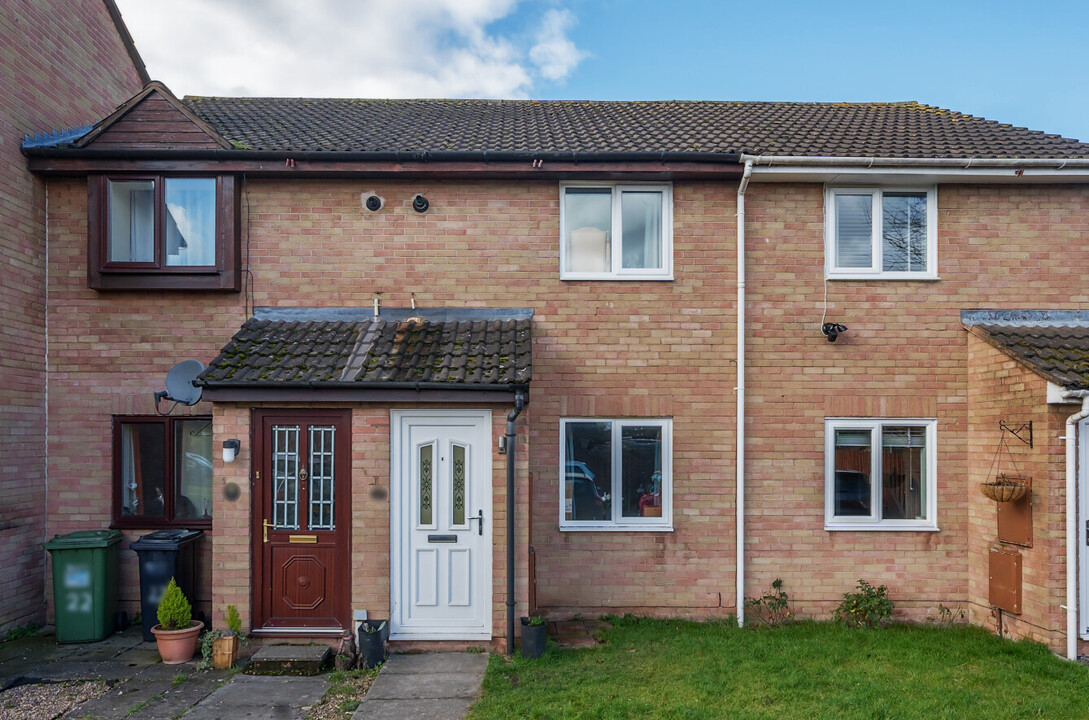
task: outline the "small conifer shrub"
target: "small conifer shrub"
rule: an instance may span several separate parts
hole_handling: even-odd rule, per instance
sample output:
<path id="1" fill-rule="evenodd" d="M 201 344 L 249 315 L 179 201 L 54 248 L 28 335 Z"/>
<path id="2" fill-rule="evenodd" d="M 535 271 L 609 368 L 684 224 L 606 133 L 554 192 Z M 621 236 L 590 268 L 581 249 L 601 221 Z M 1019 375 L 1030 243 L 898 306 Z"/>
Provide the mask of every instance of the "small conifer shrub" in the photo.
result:
<path id="1" fill-rule="evenodd" d="M 172 577 L 158 606 L 157 618 L 163 630 L 172 630 L 187 629 L 192 625 L 192 607 Z"/>

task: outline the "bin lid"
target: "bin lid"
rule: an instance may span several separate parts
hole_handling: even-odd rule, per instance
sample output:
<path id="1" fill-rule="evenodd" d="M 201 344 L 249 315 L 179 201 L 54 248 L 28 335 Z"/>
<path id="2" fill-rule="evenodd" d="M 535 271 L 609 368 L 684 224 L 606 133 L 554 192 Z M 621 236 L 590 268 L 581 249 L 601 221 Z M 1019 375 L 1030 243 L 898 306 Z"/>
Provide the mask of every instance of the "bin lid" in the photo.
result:
<path id="1" fill-rule="evenodd" d="M 104 548 L 120 542 L 123 534 L 117 530 L 95 530 L 93 531 L 78 531 L 62 535 L 55 535 L 52 540 L 45 543 L 45 549 L 50 551 L 61 549 Z"/>
<path id="2" fill-rule="evenodd" d="M 137 541 L 132 542 L 129 547 L 135 551 L 152 550 L 176 550 L 181 546 L 194 541 L 203 535 L 203 530 L 171 529 L 163 529 L 140 537 Z"/>

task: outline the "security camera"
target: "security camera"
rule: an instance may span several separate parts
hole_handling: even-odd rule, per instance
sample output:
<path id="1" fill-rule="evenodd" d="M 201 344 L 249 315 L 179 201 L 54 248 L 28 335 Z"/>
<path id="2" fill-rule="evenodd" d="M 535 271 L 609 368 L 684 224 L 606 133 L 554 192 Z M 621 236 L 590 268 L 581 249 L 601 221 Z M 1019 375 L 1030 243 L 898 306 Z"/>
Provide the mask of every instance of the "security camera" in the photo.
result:
<path id="1" fill-rule="evenodd" d="M 827 338 L 829 342 L 835 342 L 839 334 L 846 331 L 848 329 L 845 325 L 837 323 L 826 322 L 821 327 L 821 331 Z"/>
<path id="2" fill-rule="evenodd" d="M 429 208 L 429 202 L 427 198 L 421 194 L 417 194 L 413 196 L 412 203 L 412 209 L 418 213 L 425 213 Z"/>
<path id="3" fill-rule="evenodd" d="M 366 192 L 362 194 L 363 206 L 368 210 L 372 212 L 378 212 L 384 205 L 384 199 L 372 192 Z"/>

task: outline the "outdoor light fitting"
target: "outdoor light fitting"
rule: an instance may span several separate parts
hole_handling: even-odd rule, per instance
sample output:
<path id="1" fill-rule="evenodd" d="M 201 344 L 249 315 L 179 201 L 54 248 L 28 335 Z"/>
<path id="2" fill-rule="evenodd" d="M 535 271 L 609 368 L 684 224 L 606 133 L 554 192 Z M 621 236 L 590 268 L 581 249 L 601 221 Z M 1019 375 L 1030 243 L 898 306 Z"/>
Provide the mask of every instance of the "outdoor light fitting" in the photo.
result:
<path id="1" fill-rule="evenodd" d="M 821 331 L 827 338 L 829 342 L 835 342 L 839 334 L 846 331 L 848 329 L 845 325 L 838 323 L 826 322 L 821 327 Z"/>
<path id="2" fill-rule="evenodd" d="M 416 194 L 412 200 L 412 209 L 418 213 L 425 213 L 429 208 L 429 202 L 427 198 L 421 194 Z"/>
<path id="3" fill-rule="evenodd" d="M 223 444 L 222 456 L 224 463 L 232 463 L 236 458 L 240 450 L 240 441 L 237 439 L 227 439 Z"/>

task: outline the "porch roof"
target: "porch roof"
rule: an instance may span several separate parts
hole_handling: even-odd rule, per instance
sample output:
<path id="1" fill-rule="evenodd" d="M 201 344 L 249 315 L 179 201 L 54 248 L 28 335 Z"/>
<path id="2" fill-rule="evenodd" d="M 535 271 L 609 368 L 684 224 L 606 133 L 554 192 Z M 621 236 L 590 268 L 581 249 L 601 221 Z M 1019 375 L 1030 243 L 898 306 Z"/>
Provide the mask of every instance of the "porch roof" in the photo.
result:
<path id="1" fill-rule="evenodd" d="M 1089 389 L 1089 313 L 1082 311 L 977 311 L 971 314 L 962 314 L 962 319 L 974 334 L 1048 380 L 1064 388 L 1074 390 Z"/>
<path id="2" fill-rule="evenodd" d="M 439 389 L 444 388 L 494 390 L 528 386 L 531 378 L 531 309 L 431 309 L 383 308 L 376 318 L 371 309 L 343 308 L 318 309 L 296 308 L 259 308 L 232 338 L 195 382 L 211 391 L 219 388 L 252 389 L 391 388 Z"/>

